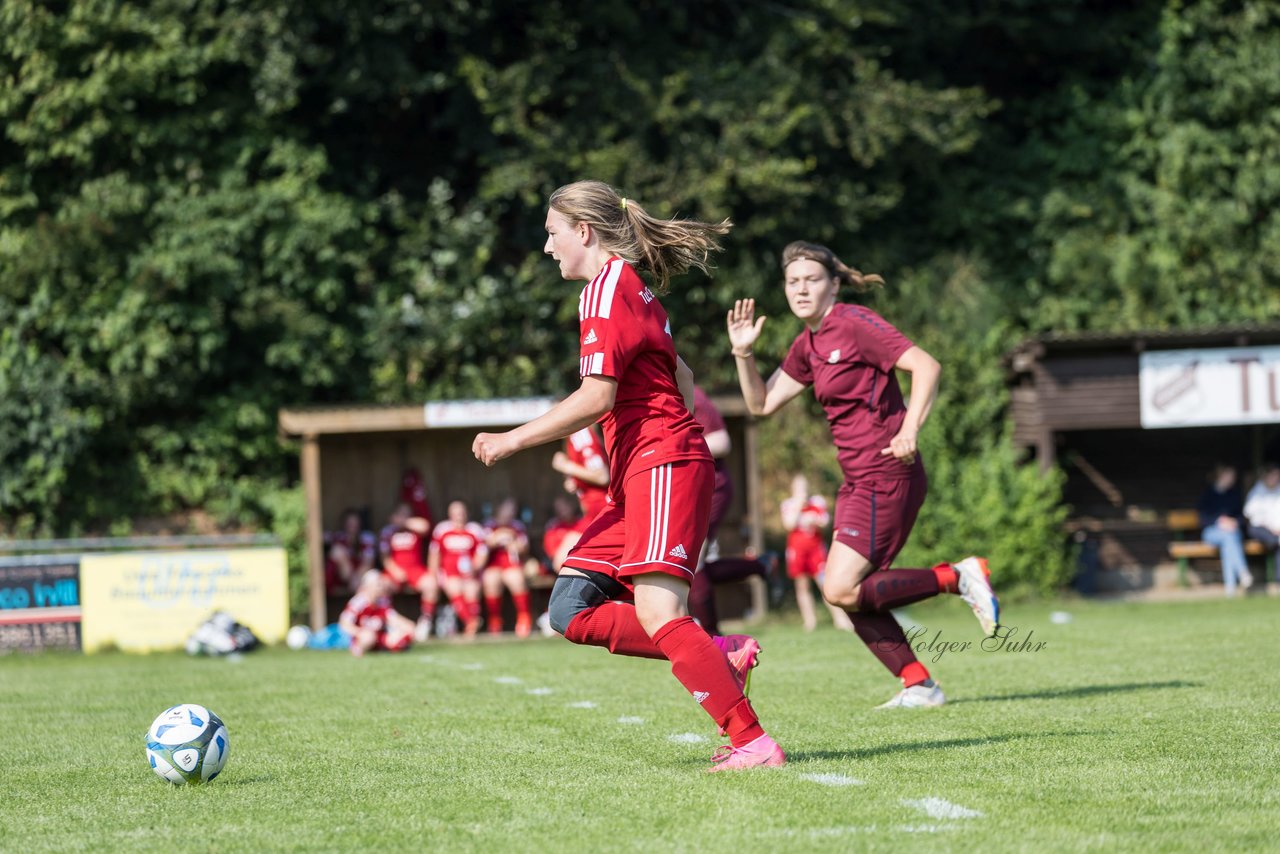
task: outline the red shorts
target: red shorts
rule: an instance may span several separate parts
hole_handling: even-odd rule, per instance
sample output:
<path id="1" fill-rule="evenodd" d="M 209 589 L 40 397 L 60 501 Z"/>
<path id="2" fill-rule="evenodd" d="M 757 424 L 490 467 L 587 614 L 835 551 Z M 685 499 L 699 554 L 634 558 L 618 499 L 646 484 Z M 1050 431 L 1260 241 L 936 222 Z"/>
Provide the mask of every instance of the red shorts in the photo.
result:
<path id="1" fill-rule="evenodd" d="M 388 632 L 383 631 L 378 634 L 375 649 L 392 652 L 398 652 L 407 650 L 410 646 L 412 639 L 410 634 L 399 635 L 394 642 L 390 641 Z"/>
<path id="2" fill-rule="evenodd" d="M 621 494 L 613 494 L 614 503 L 607 506 L 589 525 L 576 545 L 570 551 L 563 566 L 585 571 L 597 572 L 619 580 L 646 573 L 663 573 L 687 581 L 691 581 L 706 535 L 713 487 L 714 467 L 708 460 L 681 460 L 638 472 L 626 478 Z"/>
<path id="3" fill-rule="evenodd" d="M 406 576 L 405 587 L 410 588 L 417 589 L 422 578 L 427 575 L 429 571 L 426 566 L 404 565 L 400 565 Z"/>
<path id="4" fill-rule="evenodd" d="M 786 565 L 788 577 L 794 579 L 803 575 L 816 578 L 824 572 L 827 556 L 827 549 L 819 534 L 800 531 L 791 531 L 788 536 L 786 551 Z"/>
<path id="5" fill-rule="evenodd" d="M 834 539 L 868 559 L 874 569 L 887 569 L 906 543 L 927 493 L 928 479 L 922 467 L 907 480 L 861 480 L 855 483 L 845 482 L 839 489 L 836 502 Z"/>

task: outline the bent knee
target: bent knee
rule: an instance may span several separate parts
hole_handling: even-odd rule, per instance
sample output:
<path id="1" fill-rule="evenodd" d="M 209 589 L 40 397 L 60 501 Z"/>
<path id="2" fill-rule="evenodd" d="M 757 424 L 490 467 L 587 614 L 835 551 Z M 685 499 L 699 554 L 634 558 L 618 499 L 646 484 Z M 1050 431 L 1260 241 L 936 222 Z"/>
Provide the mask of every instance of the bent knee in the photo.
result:
<path id="1" fill-rule="evenodd" d="M 824 584 L 822 591 L 824 600 L 834 606 L 846 610 L 856 609 L 858 602 L 860 586 L 856 585 L 850 587 L 831 584 Z"/>
<path id="2" fill-rule="evenodd" d="M 569 626 L 577 616 L 585 610 L 601 603 L 605 598 L 598 588 L 587 579 L 581 576 L 563 575 L 557 578 L 551 593 L 548 608 L 549 623 L 556 632 L 566 636 Z"/>

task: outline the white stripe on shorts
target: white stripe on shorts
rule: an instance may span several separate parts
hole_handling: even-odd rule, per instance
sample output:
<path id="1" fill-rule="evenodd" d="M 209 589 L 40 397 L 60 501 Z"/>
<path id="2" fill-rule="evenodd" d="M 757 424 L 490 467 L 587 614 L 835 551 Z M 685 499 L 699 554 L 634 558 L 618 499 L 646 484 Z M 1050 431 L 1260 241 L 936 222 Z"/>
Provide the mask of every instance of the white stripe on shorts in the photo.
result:
<path id="1" fill-rule="evenodd" d="M 651 470 L 650 512 L 651 511 L 649 543 L 645 558 L 646 562 L 662 562 L 666 555 L 666 544 L 668 535 L 671 482 L 671 464 L 658 466 Z"/>

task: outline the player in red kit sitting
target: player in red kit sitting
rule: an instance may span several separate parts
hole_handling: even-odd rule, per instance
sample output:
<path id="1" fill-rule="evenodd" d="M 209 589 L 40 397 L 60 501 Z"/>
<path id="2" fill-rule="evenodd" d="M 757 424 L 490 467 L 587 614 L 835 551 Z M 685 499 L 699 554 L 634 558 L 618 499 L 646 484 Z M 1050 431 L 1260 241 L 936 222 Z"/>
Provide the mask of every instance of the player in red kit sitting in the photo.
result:
<path id="1" fill-rule="evenodd" d="M 402 589 L 415 591 L 419 594 L 421 609 L 414 636 L 417 641 L 425 641 L 430 638 L 434 622 L 439 592 L 436 573 L 430 570 L 424 562 L 425 547 L 430 533 L 429 520 L 414 514 L 410 504 L 401 501 L 394 509 L 387 526 L 383 528 L 380 538 L 383 568 L 389 579 Z"/>
<path id="2" fill-rule="evenodd" d="M 670 277 L 695 266 L 705 271 L 717 235 L 727 232 L 730 223 L 711 224 L 688 220 L 658 220 L 602 182 L 584 181 L 558 188 L 551 196 L 545 226 L 549 236 L 543 250 L 558 262 L 563 279 L 588 281 L 579 296 L 580 387 L 545 414 L 504 434 L 477 434 L 472 451 L 487 466 L 525 449 L 564 438 L 600 420 L 610 467 L 610 502 L 591 522 L 566 559 L 551 593 L 550 625 L 572 642 L 604 647 L 616 654 L 669 660 L 673 674 L 730 738 L 710 770 L 721 771 L 783 764 L 786 756 L 760 725 L 742 688 L 755 659 L 754 651 L 719 645 L 686 613 L 689 585 L 706 535 L 714 470 L 701 429 L 691 415 L 693 375 L 675 352 L 670 323 L 657 295 L 665 292 Z M 652 289 L 637 275 L 637 266 L 652 274 Z"/>
<path id="3" fill-rule="evenodd" d="M 559 495 L 553 500 L 554 515 L 545 526 L 543 540 L 543 548 L 554 574 L 558 574 L 569 552 L 577 543 L 590 521 L 580 515 L 580 508 L 577 501 L 567 495 Z"/>
<path id="4" fill-rule="evenodd" d="M 553 469 L 565 475 L 565 489 L 578 497 L 584 519 L 589 522 L 605 508 L 610 480 L 608 463 L 602 441 L 594 425 L 590 425 L 565 438 L 565 451 L 555 453 L 552 463 Z"/>
<path id="5" fill-rule="evenodd" d="M 392 607 L 390 598 L 395 585 L 378 570 L 370 570 L 363 576 L 356 594 L 348 603 L 339 618 L 339 625 L 351 638 L 350 648 L 353 655 L 358 657 L 372 650 L 399 652 L 409 648 L 414 628 L 412 621 L 396 612 Z"/>
<path id="6" fill-rule="evenodd" d="M 453 501 L 448 505 L 447 519 L 435 527 L 429 549 L 429 568 L 437 573 L 442 587 L 463 627 L 464 636 L 470 638 L 477 634 L 480 624 L 479 606 L 480 572 L 488 557 L 484 531 L 478 524 L 469 521 L 468 511 L 465 502 Z"/>
<path id="7" fill-rule="evenodd" d="M 940 364 L 877 314 L 864 307 L 836 301 L 841 283 L 863 292 L 883 283 L 883 279 L 848 268 L 825 246 L 796 241 L 782 251 L 785 294 L 791 310 L 805 325 L 783 362 L 766 383 L 760 374 L 752 351 L 766 318 L 754 316 L 754 300 L 739 300 L 726 316 L 729 338 L 747 408 L 755 415 L 768 416 L 812 385 L 827 418 L 845 481 L 837 495 L 833 542 L 827 560 L 822 591 L 826 601 L 845 610 L 867 648 L 902 682 L 903 689 L 883 707 L 940 706 L 946 699 L 916 656 L 890 610 L 944 593 L 959 593 L 974 612 L 986 636 L 995 635 L 1000 611 L 983 558 L 974 557 L 925 569 L 890 569 L 891 564 L 907 540 L 928 487 L 916 440 L 933 403 L 940 372 Z M 910 405 L 905 402 L 895 373 L 899 370 L 912 374 Z"/>
<path id="8" fill-rule="evenodd" d="M 821 530 L 830 523 L 827 501 L 821 495 L 810 495 L 807 478 L 798 474 L 792 481 L 792 494 L 782 501 L 780 510 L 784 526 L 788 531 L 785 554 L 788 577 L 793 580 L 797 602 L 805 631 L 813 631 L 816 627 L 816 616 L 811 581 L 822 584 L 827 558 L 827 550 Z M 845 612 L 825 602 L 837 629 L 853 631 L 851 621 Z"/>
<path id="9" fill-rule="evenodd" d="M 482 583 L 488 617 L 488 632 L 501 633 L 503 626 L 501 611 L 502 593 L 504 586 L 510 592 L 516 612 L 515 632 L 519 638 L 529 637 L 533 625 L 529 609 L 529 596 L 525 580 L 524 564 L 529 552 L 529 539 L 524 524 L 516 518 L 517 506 L 514 499 L 508 498 L 500 503 L 493 518 L 484 525 L 486 545 L 488 549 L 488 560 L 483 572 Z"/>

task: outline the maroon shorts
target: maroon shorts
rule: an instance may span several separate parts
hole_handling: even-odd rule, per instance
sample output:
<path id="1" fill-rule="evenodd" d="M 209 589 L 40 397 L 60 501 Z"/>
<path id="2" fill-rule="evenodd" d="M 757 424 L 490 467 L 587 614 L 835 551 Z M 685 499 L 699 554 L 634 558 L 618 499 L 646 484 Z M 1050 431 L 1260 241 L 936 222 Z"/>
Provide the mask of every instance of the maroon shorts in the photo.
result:
<path id="1" fill-rule="evenodd" d="M 845 482 L 838 490 L 834 520 L 834 539 L 868 559 L 874 569 L 887 569 L 906 543 L 927 493 L 928 480 L 923 468 L 917 468 L 909 480 L 860 480 L 855 483 Z"/>
<path id="2" fill-rule="evenodd" d="M 588 526 L 565 560 L 564 567 L 604 574 L 621 581 L 636 575 L 656 572 L 691 581 L 706 534 L 710 507 L 714 470 L 710 461 L 682 460 L 637 472 L 627 478 L 620 492 L 614 491 L 613 500 Z"/>

